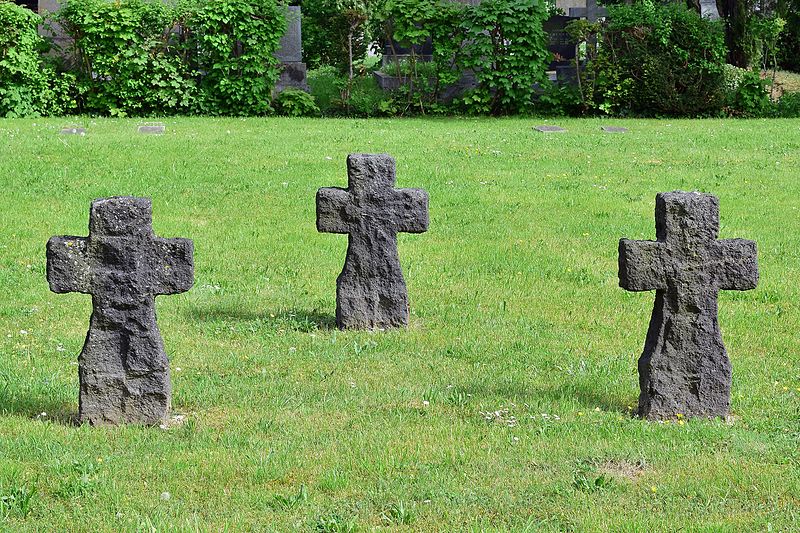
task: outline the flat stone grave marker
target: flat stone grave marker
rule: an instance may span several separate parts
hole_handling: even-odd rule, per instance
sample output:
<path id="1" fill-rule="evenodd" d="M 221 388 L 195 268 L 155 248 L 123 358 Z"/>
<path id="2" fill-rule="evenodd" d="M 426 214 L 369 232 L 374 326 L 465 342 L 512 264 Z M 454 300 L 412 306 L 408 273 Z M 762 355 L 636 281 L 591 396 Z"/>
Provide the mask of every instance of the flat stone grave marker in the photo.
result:
<path id="1" fill-rule="evenodd" d="M 348 249 L 343 270 L 337 279 L 336 318 L 337 327 L 367 329 L 407 326 L 409 318 L 408 294 L 399 259 L 397 247 L 397 232 L 421 233 L 427 231 L 429 223 L 428 205 L 429 201 L 427 192 L 421 189 L 395 189 L 395 161 L 390 155 L 352 154 L 347 157 L 348 188 L 320 188 L 316 197 L 317 218 L 316 223 L 318 231 L 344 234 L 348 234 Z"/>
<path id="2" fill-rule="evenodd" d="M 621 238 L 619 245 L 619 286 L 631 291 L 656 290 L 655 302 L 643 351 L 638 363 L 640 387 L 638 415 L 651 420 L 673 419 L 679 415 L 689 417 L 708 417 L 727 416 L 730 406 L 731 365 L 724 346 L 718 321 L 717 302 L 718 290 L 747 290 L 755 288 L 758 282 L 757 249 L 755 241 L 740 239 L 717 240 L 719 229 L 719 200 L 711 194 L 677 192 L 659 193 L 656 198 L 656 241 L 635 241 Z"/>
<path id="3" fill-rule="evenodd" d="M 64 126 L 60 131 L 60 135 L 74 135 L 85 136 L 87 131 L 86 128 L 77 126 Z"/>
<path id="4" fill-rule="evenodd" d="M 171 404 L 171 387 L 168 361 L 156 321 L 155 296 L 188 291 L 193 283 L 193 244 L 191 240 L 179 238 L 167 239 L 156 237 L 152 229 L 151 201 L 146 198 L 114 197 L 92 201 L 88 237 L 61 236 L 51 238 L 47 244 L 47 278 L 52 291 L 58 293 L 78 292 L 92 295 L 93 310 L 88 333 L 79 360 L 79 420 L 93 424 L 134 423 L 156 425 L 166 422 Z"/>
<path id="5" fill-rule="evenodd" d="M 607 133 L 626 133 L 630 130 L 624 127 L 610 126 L 603 126 L 602 125 L 601 130 Z"/>
<path id="6" fill-rule="evenodd" d="M 164 134 L 166 130 L 165 124 L 161 123 L 147 123 L 138 127 L 138 133 L 145 134 Z"/>
<path id="7" fill-rule="evenodd" d="M 563 133 L 567 131 L 567 130 L 561 127 L 553 125 L 542 125 L 534 127 L 535 130 L 544 133 Z"/>

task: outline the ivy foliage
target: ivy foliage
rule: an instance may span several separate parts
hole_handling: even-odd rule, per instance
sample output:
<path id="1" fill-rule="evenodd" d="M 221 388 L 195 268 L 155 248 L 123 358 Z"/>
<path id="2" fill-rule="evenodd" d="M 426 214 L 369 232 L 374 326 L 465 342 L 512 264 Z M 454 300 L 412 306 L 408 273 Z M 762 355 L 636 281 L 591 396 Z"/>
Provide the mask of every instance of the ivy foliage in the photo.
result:
<path id="1" fill-rule="evenodd" d="M 188 18 L 185 29 L 194 45 L 197 72 L 203 72 L 199 82 L 200 96 L 200 111 L 205 114 L 218 115 L 263 115 L 271 112 L 271 92 L 279 76 L 278 61 L 274 55 L 286 30 L 286 11 L 273 0 L 210 0 Z"/>
<path id="2" fill-rule="evenodd" d="M 277 61 L 274 56 L 285 29 L 285 11 L 272 0 L 214 0 L 168 4 L 155 0 L 68 0 L 55 17 L 73 40 L 73 54 L 82 111 L 117 116 L 134 115 L 138 116 L 201 113 L 211 115 L 262 115 L 271 111 L 271 92 L 279 75 Z"/>
<path id="3" fill-rule="evenodd" d="M 0 117 L 17 117 L 65 113 L 71 111 L 72 107 L 65 85 L 69 85 L 69 76 L 60 79 L 53 66 L 44 60 L 43 53 L 47 51 L 47 46 L 36 30 L 43 21 L 38 15 L 27 9 L 10 2 L 0 0 Z"/>
<path id="4" fill-rule="evenodd" d="M 422 112 L 426 104 L 434 110 L 441 109 L 437 105 L 447 88 L 458 82 L 465 72 L 475 78 L 476 87 L 457 102 L 466 112 L 498 114 L 525 112 L 531 109 L 538 83 L 546 83 L 545 71 L 550 58 L 543 23 L 548 16 L 548 8 L 543 0 L 486 0 L 474 6 L 439 0 L 388 0 L 383 14 L 385 33 L 411 52 L 408 66 L 394 65 L 394 71 L 406 70 L 411 82 L 402 89 L 407 92 L 407 103 Z M 430 41 L 432 45 L 434 68 L 420 68 L 414 48 Z"/>

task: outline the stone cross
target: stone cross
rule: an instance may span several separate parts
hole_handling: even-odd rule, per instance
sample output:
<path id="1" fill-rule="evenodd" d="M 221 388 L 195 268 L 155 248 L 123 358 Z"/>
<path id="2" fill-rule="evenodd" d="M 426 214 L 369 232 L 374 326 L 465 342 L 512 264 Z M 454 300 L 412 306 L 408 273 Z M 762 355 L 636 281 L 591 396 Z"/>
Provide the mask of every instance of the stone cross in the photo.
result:
<path id="1" fill-rule="evenodd" d="M 747 290 L 755 288 L 758 281 L 756 242 L 742 239 L 717 240 L 719 228 L 719 199 L 711 194 L 671 192 L 657 194 L 655 212 L 657 241 L 619 240 L 619 286 L 631 291 L 656 290 L 656 297 L 643 352 L 638 363 L 640 384 L 639 415 L 648 419 L 671 419 L 678 415 L 704 417 L 727 416 L 730 404 L 731 366 L 722 340 L 717 313 L 718 290 Z"/>
<path id="2" fill-rule="evenodd" d="M 155 296 L 188 291 L 193 283 L 193 242 L 186 238 L 167 239 L 156 237 L 152 229 L 151 201 L 145 198 L 115 197 L 92 201 L 88 237 L 54 236 L 47 242 L 47 275 L 51 290 L 57 293 L 78 292 L 92 295 L 93 309 L 88 333 L 79 360 L 79 420 L 93 424 L 134 423 L 156 425 L 166 421 L 171 403 L 171 389 L 168 361 L 156 321 Z"/>
<path id="3" fill-rule="evenodd" d="M 344 267 L 337 280 L 336 322 L 340 328 L 384 328 L 408 325 L 409 311 L 407 290 L 397 252 L 397 232 L 421 233 L 427 231 L 429 223 L 427 192 L 421 189 L 395 189 L 395 160 L 389 155 L 352 154 L 347 157 L 348 177 L 348 188 L 320 188 L 316 197 L 318 231 L 344 234 L 348 234 L 348 247 Z"/>

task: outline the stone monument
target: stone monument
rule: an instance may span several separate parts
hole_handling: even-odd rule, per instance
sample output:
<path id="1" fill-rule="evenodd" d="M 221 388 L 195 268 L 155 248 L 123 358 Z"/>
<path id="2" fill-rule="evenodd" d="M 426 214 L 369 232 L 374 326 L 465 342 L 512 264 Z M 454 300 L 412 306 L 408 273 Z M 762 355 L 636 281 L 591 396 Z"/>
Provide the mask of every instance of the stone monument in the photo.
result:
<path id="1" fill-rule="evenodd" d="M 657 241 L 619 240 L 619 278 L 621 287 L 631 291 L 656 290 L 655 302 L 643 352 L 638 363 L 640 386 L 638 415 L 651 420 L 675 418 L 678 414 L 688 417 L 715 417 L 728 415 L 730 404 L 731 366 L 722 340 L 717 313 L 718 290 L 747 290 L 755 288 L 758 281 L 756 242 L 742 239 L 717 240 L 719 228 L 719 201 L 714 195 L 682 192 L 670 192 L 657 194 L 655 212 Z"/>
<path id="2" fill-rule="evenodd" d="M 389 155 L 352 154 L 347 157 L 348 188 L 320 188 L 316 195 L 317 218 L 317 231 L 348 234 L 348 247 L 344 267 L 337 280 L 336 323 L 341 328 L 383 328 L 407 326 L 409 317 L 409 308 L 407 290 L 400 265 L 397 247 L 397 232 L 421 233 L 427 231 L 429 223 L 427 192 L 421 189 L 395 189 L 395 160 Z"/>
<path id="3" fill-rule="evenodd" d="M 309 91 L 307 80 L 307 68 L 302 58 L 302 19 L 300 6 L 288 6 L 286 19 L 287 23 L 287 31 L 281 39 L 279 48 L 275 55 L 281 63 L 281 73 L 275 88 L 276 94 L 287 88 L 292 88 Z"/>
<path id="4" fill-rule="evenodd" d="M 167 239 L 156 237 L 152 229 L 151 201 L 145 198 L 115 197 L 92 201 L 88 237 L 52 237 L 47 244 L 47 277 L 52 291 L 57 293 L 78 292 L 92 295 L 93 310 L 88 333 L 79 360 L 79 420 L 93 424 L 134 423 L 156 425 L 165 421 L 172 403 L 168 361 L 156 321 L 154 296 L 184 292 L 193 285 L 193 244 L 191 240 L 179 238 Z"/>

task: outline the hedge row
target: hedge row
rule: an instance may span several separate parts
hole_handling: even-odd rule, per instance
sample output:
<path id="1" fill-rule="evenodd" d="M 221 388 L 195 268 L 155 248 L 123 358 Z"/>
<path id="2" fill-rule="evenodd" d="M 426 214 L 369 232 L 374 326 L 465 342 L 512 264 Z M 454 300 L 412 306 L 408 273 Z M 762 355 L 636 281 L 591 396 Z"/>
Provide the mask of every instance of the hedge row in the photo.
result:
<path id="1" fill-rule="evenodd" d="M 36 30 L 43 21 L 37 14 L 4 0 L 0 0 L 0 116 L 53 115 L 72 113 L 90 113 L 116 116 L 182 114 L 223 115 L 263 115 L 271 112 L 272 89 L 279 76 L 278 63 L 274 56 L 286 26 L 284 9 L 273 0 L 202 0 L 171 5 L 143 0 L 70 0 L 52 18 L 63 28 L 74 43 L 67 54 L 46 55 L 47 45 Z"/>

